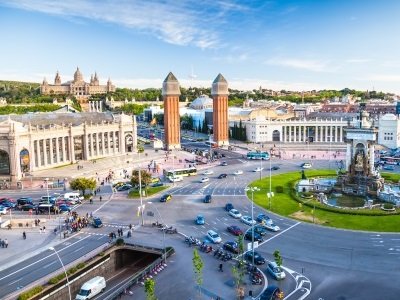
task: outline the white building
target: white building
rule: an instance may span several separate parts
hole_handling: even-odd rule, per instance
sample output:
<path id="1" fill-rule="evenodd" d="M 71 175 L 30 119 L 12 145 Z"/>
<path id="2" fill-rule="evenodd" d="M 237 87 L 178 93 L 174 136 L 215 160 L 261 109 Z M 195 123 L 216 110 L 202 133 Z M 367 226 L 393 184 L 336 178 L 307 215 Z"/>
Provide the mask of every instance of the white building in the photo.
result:
<path id="1" fill-rule="evenodd" d="M 393 149 L 400 147 L 400 124 L 399 117 L 393 114 L 387 114 L 379 118 L 378 124 L 378 143 L 387 147 Z"/>

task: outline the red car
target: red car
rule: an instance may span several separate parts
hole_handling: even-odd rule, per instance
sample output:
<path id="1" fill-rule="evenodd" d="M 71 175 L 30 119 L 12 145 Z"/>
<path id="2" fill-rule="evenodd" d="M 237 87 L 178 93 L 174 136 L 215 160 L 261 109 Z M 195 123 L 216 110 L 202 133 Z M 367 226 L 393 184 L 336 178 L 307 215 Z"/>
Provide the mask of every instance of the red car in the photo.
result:
<path id="1" fill-rule="evenodd" d="M 243 233 L 243 232 L 238 226 L 234 225 L 227 227 L 227 231 L 231 233 L 236 236 L 242 235 Z"/>

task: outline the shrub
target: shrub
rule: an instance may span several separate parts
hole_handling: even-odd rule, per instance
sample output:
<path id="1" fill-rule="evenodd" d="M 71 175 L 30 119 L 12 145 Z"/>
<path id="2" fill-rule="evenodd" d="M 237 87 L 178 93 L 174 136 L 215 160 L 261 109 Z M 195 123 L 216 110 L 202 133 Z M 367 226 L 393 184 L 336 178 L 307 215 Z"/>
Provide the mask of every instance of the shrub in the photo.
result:
<path id="1" fill-rule="evenodd" d="M 389 203 L 384 203 L 383 208 L 385 209 L 389 209 L 387 210 L 393 209 L 393 204 Z"/>
<path id="2" fill-rule="evenodd" d="M 17 299 L 18 300 L 27 300 L 43 291 L 43 286 L 37 286 L 33 288 L 32 288 L 25 292 L 20 294 Z"/>
<path id="3" fill-rule="evenodd" d="M 284 191 L 284 190 L 283 186 L 276 186 L 275 190 L 277 194 L 278 193 L 283 193 Z"/>
<path id="4" fill-rule="evenodd" d="M 118 238 L 115 243 L 116 243 L 117 247 L 118 246 L 124 245 L 124 239 L 120 238 Z"/>

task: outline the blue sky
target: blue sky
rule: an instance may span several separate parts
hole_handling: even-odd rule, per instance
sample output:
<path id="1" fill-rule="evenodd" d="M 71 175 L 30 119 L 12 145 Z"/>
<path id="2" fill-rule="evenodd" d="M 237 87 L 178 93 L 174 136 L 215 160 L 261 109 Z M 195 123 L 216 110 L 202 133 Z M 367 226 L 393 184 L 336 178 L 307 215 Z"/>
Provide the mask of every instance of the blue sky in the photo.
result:
<path id="1" fill-rule="evenodd" d="M 400 17 L 400 1 L 350 0 L 257 1 L 219 0 L 149 0 L 145 1 L 123 0 L 74 0 L 62 1 L 40 0 L 0 0 L 0 23 L 2 44 L 0 48 L 0 79 L 41 81 L 45 75 L 49 82 L 53 82 L 55 72 L 59 70 L 63 81 L 70 80 L 78 65 L 87 81 L 91 74 L 97 71 L 103 84 L 109 76 L 118 87 L 160 87 L 163 79 L 172 70 L 183 86 L 209 86 L 219 72 L 226 77 L 231 87 L 241 89 L 265 88 L 297 90 L 354 88 L 400 93 Z"/>

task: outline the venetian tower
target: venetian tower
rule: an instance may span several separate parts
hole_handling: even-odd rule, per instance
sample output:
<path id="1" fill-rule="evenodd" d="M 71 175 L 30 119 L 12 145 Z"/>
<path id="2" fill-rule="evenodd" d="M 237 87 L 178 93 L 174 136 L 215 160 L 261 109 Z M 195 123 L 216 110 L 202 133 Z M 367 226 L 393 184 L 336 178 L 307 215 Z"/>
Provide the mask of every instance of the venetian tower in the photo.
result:
<path id="1" fill-rule="evenodd" d="M 218 74 L 212 84 L 211 94 L 213 99 L 213 138 L 219 147 L 229 145 L 228 124 L 228 84 L 226 80 L 222 75 L 223 74 Z"/>
<path id="2" fill-rule="evenodd" d="M 164 124 L 165 138 L 164 142 L 167 150 L 180 149 L 180 125 L 179 104 L 180 88 L 179 83 L 176 77 L 170 72 L 165 79 L 163 83 L 162 92 L 163 99 L 164 103 Z"/>

